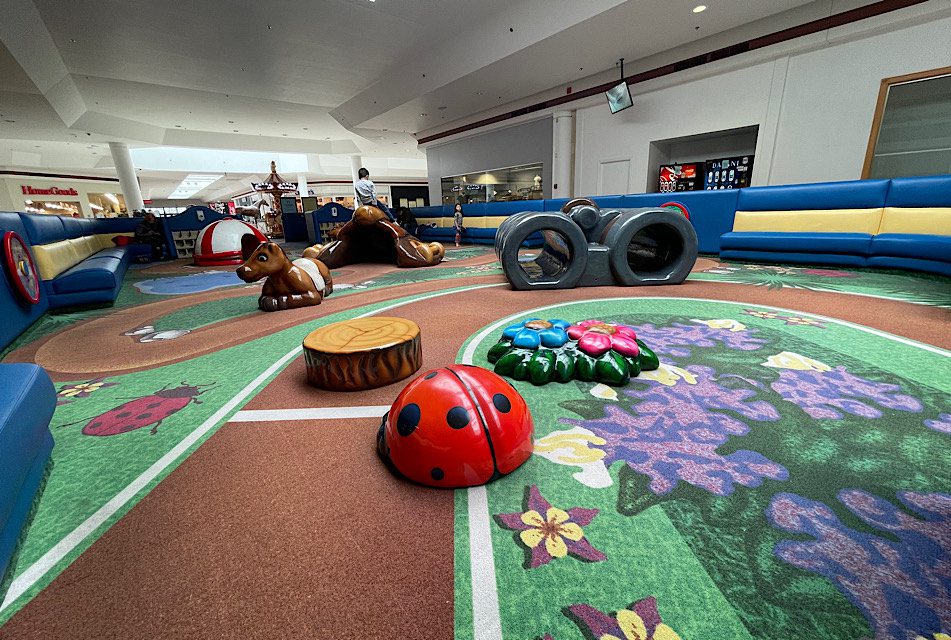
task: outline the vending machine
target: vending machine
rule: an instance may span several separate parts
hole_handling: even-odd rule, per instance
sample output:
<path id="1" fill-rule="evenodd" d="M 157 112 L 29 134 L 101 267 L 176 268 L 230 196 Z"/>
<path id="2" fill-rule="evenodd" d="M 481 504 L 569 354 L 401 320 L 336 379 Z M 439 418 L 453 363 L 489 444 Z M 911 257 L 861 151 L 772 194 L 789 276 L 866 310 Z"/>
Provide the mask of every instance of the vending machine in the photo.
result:
<path id="1" fill-rule="evenodd" d="M 703 183 L 703 166 L 697 162 L 689 164 L 661 165 L 659 175 L 659 192 L 664 193 L 668 192 L 701 190 Z"/>
<path id="2" fill-rule="evenodd" d="M 707 160 L 705 164 L 705 177 L 704 190 L 736 189 L 749 186 L 754 156 L 750 155 L 718 159 Z"/>

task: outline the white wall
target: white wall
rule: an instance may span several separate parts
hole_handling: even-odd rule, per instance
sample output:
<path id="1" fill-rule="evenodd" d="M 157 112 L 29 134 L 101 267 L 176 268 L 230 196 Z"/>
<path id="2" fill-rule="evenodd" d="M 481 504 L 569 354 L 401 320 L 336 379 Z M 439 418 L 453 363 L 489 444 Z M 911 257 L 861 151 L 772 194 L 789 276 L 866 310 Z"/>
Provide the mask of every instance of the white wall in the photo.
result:
<path id="1" fill-rule="evenodd" d="M 759 124 L 752 184 L 757 185 L 856 179 L 860 177 L 881 79 L 939 67 L 951 62 L 951 18 L 944 18 L 900 29 L 874 33 L 858 39 L 743 66 L 732 60 L 728 70 L 646 92 L 642 85 L 633 85 L 634 107 L 612 116 L 604 103 L 579 108 L 576 115 L 575 194 L 599 194 L 601 163 L 630 158 L 630 182 L 633 192 L 645 191 L 651 171 L 648 162 L 651 141 Z M 699 72 L 683 72 L 684 78 Z"/>
<path id="2" fill-rule="evenodd" d="M 431 205 L 442 203 L 441 178 L 483 171 L 536 163 L 542 163 L 543 192 L 547 198 L 551 196 L 553 148 L 553 119 L 549 116 L 528 122 L 476 134 L 445 143 L 426 146 L 426 150 Z"/>
<path id="3" fill-rule="evenodd" d="M 860 177 L 869 139 L 871 124 L 882 79 L 935 68 L 951 64 L 951 17 L 792 57 L 789 61 L 774 154 L 768 184 L 780 184 L 815 181 L 855 179 Z"/>

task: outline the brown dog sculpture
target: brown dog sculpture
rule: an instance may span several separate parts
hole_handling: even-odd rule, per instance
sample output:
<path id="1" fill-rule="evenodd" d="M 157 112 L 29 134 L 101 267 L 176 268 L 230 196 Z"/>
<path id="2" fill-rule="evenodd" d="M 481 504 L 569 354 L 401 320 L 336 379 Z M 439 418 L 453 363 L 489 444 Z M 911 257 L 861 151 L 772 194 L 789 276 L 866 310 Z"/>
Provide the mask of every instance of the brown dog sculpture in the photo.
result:
<path id="1" fill-rule="evenodd" d="M 337 230 L 335 237 L 330 243 L 311 246 L 303 252 L 304 257 L 324 262 L 330 268 L 338 268 L 345 265 L 362 262 L 375 262 L 394 263 L 401 267 L 423 267 L 438 264 L 446 254 L 442 244 L 437 242 L 427 243 L 421 241 L 390 220 L 381 209 L 371 206 L 361 206 L 353 213 L 353 218 Z"/>
<path id="2" fill-rule="evenodd" d="M 246 262 L 236 270 L 237 275 L 246 282 L 254 282 L 267 277 L 259 301 L 259 308 L 265 311 L 276 311 L 320 304 L 323 298 L 333 292 L 333 286 L 330 271 L 322 261 L 306 258 L 302 258 L 292 262 L 279 245 L 273 242 L 260 243 L 254 235 L 248 234 L 242 238 L 242 253 Z"/>

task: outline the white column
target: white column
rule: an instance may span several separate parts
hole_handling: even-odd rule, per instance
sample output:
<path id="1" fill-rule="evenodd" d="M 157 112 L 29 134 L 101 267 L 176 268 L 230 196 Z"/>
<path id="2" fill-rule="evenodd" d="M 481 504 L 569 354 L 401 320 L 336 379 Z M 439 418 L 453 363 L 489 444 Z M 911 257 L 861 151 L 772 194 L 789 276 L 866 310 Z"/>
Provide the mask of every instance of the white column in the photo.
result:
<path id="1" fill-rule="evenodd" d="M 573 193 L 574 131 L 574 111 L 559 111 L 553 115 L 553 148 L 552 171 L 552 198 L 572 197 Z"/>
<path id="2" fill-rule="evenodd" d="M 297 180 L 298 182 L 298 192 L 301 198 L 309 197 L 308 186 L 305 174 L 298 174 Z"/>
<path id="3" fill-rule="evenodd" d="M 359 169 L 363 166 L 362 163 L 362 155 L 351 155 L 351 163 L 352 179 L 355 184 L 359 179 L 358 174 Z"/>
<path id="4" fill-rule="evenodd" d="M 110 142 L 109 146 L 126 205 L 127 209 L 130 213 L 134 210 L 141 210 L 145 208 L 138 180 L 135 171 L 128 145 L 124 143 Z"/>

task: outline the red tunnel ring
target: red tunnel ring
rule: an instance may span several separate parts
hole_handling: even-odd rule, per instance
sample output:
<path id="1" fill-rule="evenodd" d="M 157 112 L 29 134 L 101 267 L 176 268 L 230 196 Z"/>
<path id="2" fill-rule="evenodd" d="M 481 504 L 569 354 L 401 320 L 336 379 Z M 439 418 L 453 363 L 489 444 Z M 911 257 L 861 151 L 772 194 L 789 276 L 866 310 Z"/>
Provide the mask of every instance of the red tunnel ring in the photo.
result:
<path id="1" fill-rule="evenodd" d="M 32 304 L 39 304 L 41 291 L 39 277 L 31 254 L 26 244 L 18 233 L 14 231 L 7 231 L 3 237 L 3 253 L 11 282 L 16 292 L 25 300 Z M 29 274 L 35 284 L 35 291 L 30 291 L 23 279 L 19 266 L 13 256 L 14 242 L 19 246 L 26 258 L 26 266 L 29 270 Z"/>
<path id="2" fill-rule="evenodd" d="M 689 211 L 686 206 L 677 202 L 671 201 L 660 205 L 660 208 L 671 208 L 676 209 L 682 213 L 686 218 L 688 220 L 690 220 L 690 216 Z"/>

